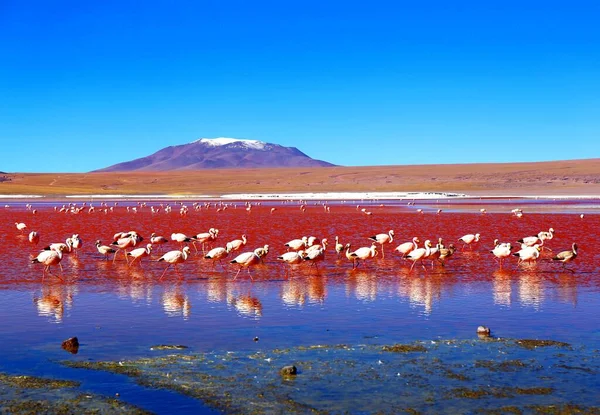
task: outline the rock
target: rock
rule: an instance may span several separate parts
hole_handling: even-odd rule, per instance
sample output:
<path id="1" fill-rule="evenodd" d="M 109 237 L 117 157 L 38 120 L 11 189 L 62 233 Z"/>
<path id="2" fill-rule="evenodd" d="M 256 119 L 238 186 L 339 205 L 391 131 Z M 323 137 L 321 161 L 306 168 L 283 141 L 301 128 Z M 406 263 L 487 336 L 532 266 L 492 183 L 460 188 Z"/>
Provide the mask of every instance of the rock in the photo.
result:
<path id="1" fill-rule="evenodd" d="M 282 368 L 281 367 L 280 374 L 283 376 L 294 376 L 297 374 L 297 370 L 296 366 L 292 365 L 289 365 Z"/>
<path id="2" fill-rule="evenodd" d="M 78 338 L 76 337 L 72 337 L 62 342 L 62 348 L 67 351 L 73 354 L 77 354 L 78 353 L 79 345 Z"/>
<path id="3" fill-rule="evenodd" d="M 490 329 L 488 327 L 484 326 L 479 326 L 477 329 L 477 334 L 480 338 L 489 337 L 491 333 Z"/>
<path id="4" fill-rule="evenodd" d="M 260 341 L 259 340 L 259 338 L 258 337 L 254 337 L 253 341 L 254 340 L 256 342 Z"/>

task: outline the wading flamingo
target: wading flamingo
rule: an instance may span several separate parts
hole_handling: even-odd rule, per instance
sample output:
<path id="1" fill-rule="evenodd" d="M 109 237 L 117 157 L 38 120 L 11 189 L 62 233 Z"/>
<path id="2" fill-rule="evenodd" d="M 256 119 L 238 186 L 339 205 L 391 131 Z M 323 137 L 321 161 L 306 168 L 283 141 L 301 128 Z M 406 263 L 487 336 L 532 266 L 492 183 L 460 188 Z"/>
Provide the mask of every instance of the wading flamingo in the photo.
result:
<path id="1" fill-rule="evenodd" d="M 185 246 L 181 251 L 177 250 L 170 251 L 166 253 L 157 260 L 159 262 L 165 262 L 168 264 L 161 275 L 159 280 L 163 278 L 168 268 L 173 265 L 175 269 L 179 274 L 177 267 L 178 264 L 185 262 L 188 258 L 191 252 L 189 247 Z"/>
<path id="2" fill-rule="evenodd" d="M 370 239 L 381 245 L 381 248 L 382 258 L 384 258 L 384 244 L 393 242 L 394 231 L 393 230 L 389 230 L 388 234 L 384 233 L 379 234 L 369 237 L 369 239 Z"/>

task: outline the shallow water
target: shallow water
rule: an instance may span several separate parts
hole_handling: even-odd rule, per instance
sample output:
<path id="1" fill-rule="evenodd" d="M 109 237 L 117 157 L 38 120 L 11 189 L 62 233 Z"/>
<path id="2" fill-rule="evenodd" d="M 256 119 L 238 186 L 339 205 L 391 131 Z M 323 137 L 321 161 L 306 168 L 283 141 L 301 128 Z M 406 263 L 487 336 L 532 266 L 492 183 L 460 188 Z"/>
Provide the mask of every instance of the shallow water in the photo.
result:
<path id="1" fill-rule="evenodd" d="M 160 344 L 183 344 L 193 353 L 237 351 L 252 352 L 321 344 L 376 345 L 440 340 L 471 340 L 478 325 L 490 326 L 495 336 L 514 339 L 535 338 L 562 341 L 593 351 L 600 347 L 600 329 L 597 324 L 597 311 L 600 306 L 600 259 L 596 251 L 600 216 L 593 206 L 600 206 L 599 200 L 571 201 L 476 201 L 438 205 L 442 202 L 389 203 L 360 201 L 328 203 L 329 211 L 319 202 L 310 202 L 303 210 L 298 203 L 255 203 L 249 213 L 241 201 L 225 209 L 215 204 L 196 210 L 190 201 L 187 216 L 179 215 L 180 203 L 164 201 L 160 213 L 152 214 L 149 206 L 160 207 L 160 202 L 108 204 L 106 214 L 98 201 L 95 212 L 60 213 L 53 208 L 61 203 L 31 202 L 31 211 L 24 203 L 12 202 L 0 211 L 0 256 L 4 259 L 0 271 L 0 371 L 84 379 L 83 389 L 105 394 L 119 393 L 122 399 L 161 414 L 176 410 L 197 413 L 204 407 L 196 400 L 168 391 L 155 392 L 119 375 L 92 373 L 63 367 L 61 360 L 88 361 L 137 359 L 157 355 L 150 347 Z M 177 273 L 171 267 L 160 281 L 164 265 L 155 261 L 162 253 L 156 251 L 140 265 L 128 267 L 121 252 L 114 263 L 103 259 L 93 244 L 98 238 L 108 245 L 117 231 L 137 230 L 148 241 L 152 231 L 168 237 L 173 231 L 194 235 L 213 227 L 220 230 L 215 247 L 246 234 L 249 242 L 239 253 L 269 244 L 271 249 L 263 264 L 233 279 L 237 269 L 231 264 L 213 266 L 195 252 Z M 483 239 L 472 248 L 459 249 L 443 268 L 439 264 L 409 271 L 410 263 L 400 260 L 392 248 L 415 237 L 459 245 L 458 238 L 466 233 L 481 233 Z M 489 251 L 495 238 L 510 242 L 552 227 L 557 232 L 536 264 L 517 267 L 515 257 L 500 268 Z M 284 242 L 310 234 L 330 241 L 326 260 L 315 268 L 303 263 L 288 274 L 276 256 L 284 252 Z M 77 232 L 85 243 L 80 252 L 64 256 L 62 280 L 54 276 L 42 276 L 42 266 L 29 261 L 47 243 L 62 241 Z M 368 236 L 394 229 L 395 241 L 385 247 L 385 259 L 381 255 L 354 270 L 345 256 L 337 257 L 333 249 L 335 235 L 354 248 L 370 245 Z M 553 253 L 570 248 L 572 242 L 579 243 L 579 257 L 565 269 L 549 260 Z M 75 356 L 61 349 L 61 341 L 76 335 L 82 345 Z M 36 247 L 28 242 L 27 232 L 33 230 L 40 232 L 42 241 Z M 510 213 L 511 208 L 524 208 L 525 215 L 519 219 Z M 26 222 L 27 230 L 21 235 L 13 223 Z M 170 214 L 163 211 L 167 202 L 174 208 Z M 174 242 L 167 244 L 169 250 L 179 247 Z"/>

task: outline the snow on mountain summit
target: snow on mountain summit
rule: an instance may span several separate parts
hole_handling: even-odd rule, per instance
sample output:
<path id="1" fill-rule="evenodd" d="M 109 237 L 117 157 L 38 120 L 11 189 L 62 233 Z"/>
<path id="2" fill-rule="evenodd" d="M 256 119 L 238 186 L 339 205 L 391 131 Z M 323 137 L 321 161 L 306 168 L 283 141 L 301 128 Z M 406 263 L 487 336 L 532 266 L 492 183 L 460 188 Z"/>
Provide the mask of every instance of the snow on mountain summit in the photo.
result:
<path id="1" fill-rule="evenodd" d="M 267 143 L 260 141 L 256 140 L 240 139 L 232 138 L 220 137 L 218 138 L 202 138 L 195 141 L 192 143 L 197 143 L 197 142 L 209 145 L 214 147 L 227 145 L 229 144 L 238 143 L 245 147 L 258 150 L 264 150 Z"/>

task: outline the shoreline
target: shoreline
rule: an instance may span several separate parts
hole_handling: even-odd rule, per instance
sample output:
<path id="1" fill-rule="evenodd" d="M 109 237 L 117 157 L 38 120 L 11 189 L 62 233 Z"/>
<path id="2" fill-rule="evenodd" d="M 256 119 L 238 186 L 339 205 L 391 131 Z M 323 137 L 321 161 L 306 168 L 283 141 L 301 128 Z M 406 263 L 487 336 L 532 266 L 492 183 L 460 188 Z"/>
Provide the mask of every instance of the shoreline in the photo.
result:
<path id="1" fill-rule="evenodd" d="M 495 195 L 469 194 L 449 192 L 307 192 L 305 193 L 237 193 L 216 195 L 202 194 L 187 195 L 167 194 L 141 194 L 137 195 L 127 194 L 90 194 L 68 195 L 29 195 L 25 194 L 13 195 L 0 194 L 0 200 L 12 201 L 27 200 L 47 201 L 52 200 L 189 200 L 263 200 L 270 201 L 311 200 L 315 201 L 324 200 L 338 201 L 353 200 L 432 200 L 436 199 L 453 200 L 483 199 L 487 200 L 502 199 L 534 199 L 581 200 L 600 199 L 600 195 L 582 194 L 575 195 L 555 194 L 517 194 Z"/>

